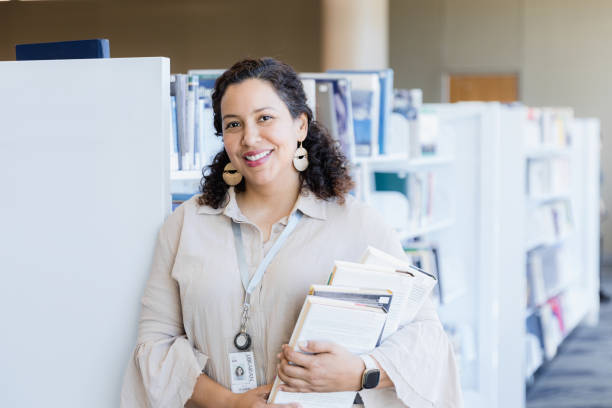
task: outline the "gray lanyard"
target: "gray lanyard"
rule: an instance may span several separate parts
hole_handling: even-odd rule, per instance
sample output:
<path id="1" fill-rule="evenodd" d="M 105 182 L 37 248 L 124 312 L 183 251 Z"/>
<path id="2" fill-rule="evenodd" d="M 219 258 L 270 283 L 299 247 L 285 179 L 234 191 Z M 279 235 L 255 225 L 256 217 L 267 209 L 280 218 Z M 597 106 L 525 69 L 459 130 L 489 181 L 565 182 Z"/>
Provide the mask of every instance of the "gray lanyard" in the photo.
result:
<path id="1" fill-rule="evenodd" d="M 270 249 L 258 267 L 253 277 L 249 280 L 249 273 L 244 253 L 244 249 L 240 224 L 232 221 L 232 223 L 238 262 L 243 286 L 245 290 L 245 297 L 243 305 L 242 312 L 240 332 L 235 336 L 234 341 L 235 346 L 240 350 L 247 350 L 251 344 L 251 339 L 249 334 L 247 333 L 246 328 L 249 316 L 251 294 L 261 281 L 266 270 L 270 263 L 297 225 L 303 214 L 296 210 L 289 218 L 287 225 L 279 237 Z"/>

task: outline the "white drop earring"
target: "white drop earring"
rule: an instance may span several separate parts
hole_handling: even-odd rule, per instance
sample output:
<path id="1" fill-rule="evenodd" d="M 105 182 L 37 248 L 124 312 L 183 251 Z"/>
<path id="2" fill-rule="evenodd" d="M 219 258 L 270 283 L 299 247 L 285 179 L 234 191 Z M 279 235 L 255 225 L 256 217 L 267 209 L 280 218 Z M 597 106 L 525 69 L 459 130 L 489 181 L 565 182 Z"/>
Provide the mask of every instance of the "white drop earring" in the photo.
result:
<path id="1" fill-rule="evenodd" d="M 295 152 L 293 160 L 293 164 L 296 170 L 299 172 L 305 171 L 309 164 L 308 157 L 308 153 L 306 149 L 302 146 L 302 142 L 300 140 L 298 143 L 298 147 Z"/>

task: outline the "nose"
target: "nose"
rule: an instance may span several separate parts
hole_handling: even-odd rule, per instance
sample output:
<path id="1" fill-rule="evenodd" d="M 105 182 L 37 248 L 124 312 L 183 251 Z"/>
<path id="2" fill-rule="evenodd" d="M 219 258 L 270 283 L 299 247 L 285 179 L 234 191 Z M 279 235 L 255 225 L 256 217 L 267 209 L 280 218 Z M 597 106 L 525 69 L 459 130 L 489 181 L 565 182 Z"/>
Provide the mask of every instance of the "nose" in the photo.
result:
<path id="1" fill-rule="evenodd" d="M 244 129 L 242 143 L 246 146 L 256 146 L 259 142 L 261 138 L 259 132 L 259 130 L 255 123 L 250 122 L 252 121 L 247 121 L 244 125 Z"/>

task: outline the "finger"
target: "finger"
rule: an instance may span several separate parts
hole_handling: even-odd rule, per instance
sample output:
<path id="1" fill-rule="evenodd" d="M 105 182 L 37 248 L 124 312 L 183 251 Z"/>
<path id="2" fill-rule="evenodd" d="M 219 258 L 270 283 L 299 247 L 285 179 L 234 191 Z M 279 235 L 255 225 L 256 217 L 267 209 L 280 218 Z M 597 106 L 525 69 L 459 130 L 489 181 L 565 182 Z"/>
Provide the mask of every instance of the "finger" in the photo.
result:
<path id="1" fill-rule="evenodd" d="M 331 353 L 337 350 L 337 346 L 335 343 L 327 341 L 315 340 L 308 340 L 310 341 L 299 342 L 298 345 L 300 349 L 306 352 L 318 354 L 316 353 L 326 353 L 324 352 Z"/>
<path id="2" fill-rule="evenodd" d="M 275 408 L 302 408 L 302 406 L 298 403 L 286 403 L 284 404 L 267 404 L 266 407 Z"/>
<path id="3" fill-rule="evenodd" d="M 303 367 L 296 365 L 289 364 L 287 360 L 283 359 L 279 365 L 278 371 L 284 375 L 288 377 L 302 379 L 306 381 L 308 380 L 309 371 Z"/>
<path id="4" fill-rule="evenodd" d="M 293 350 L 290 346 L 283 346 L 283 358 L 295 364 L 306 368 L 310 367 L 312 362 L 313 356 L 297 351 Z"/>
<path id="5" fill-rule="evenodd" d="M 286 382 L 278 387 L 280 390 L 286 392 L 298 392 L 302 393 L 315 392 L 315 390 L 309 384 L 302 380 L 298 379 L 294 379 L 288 378 Z"/>
<path id="6" fill-rule="evenodd" d="M 268 384 L 261 386 L 254 389 L 254 390 L 259 397 L 265 400 L 267 400 L 268 397 L 271 391 L 273 384 Z"/>

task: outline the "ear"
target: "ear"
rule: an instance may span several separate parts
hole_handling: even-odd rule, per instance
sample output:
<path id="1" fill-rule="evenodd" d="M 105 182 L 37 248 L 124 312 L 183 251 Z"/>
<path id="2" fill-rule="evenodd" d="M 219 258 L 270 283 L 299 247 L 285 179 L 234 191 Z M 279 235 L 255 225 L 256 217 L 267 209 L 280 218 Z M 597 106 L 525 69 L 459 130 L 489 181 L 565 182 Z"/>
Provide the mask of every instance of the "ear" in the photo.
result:
<path id="1" fill-rule="evenodd" d="M 298 139 L 301 143 L 302 142 L 306 139 L 308 132 L 308 119 L 306 113 L 302 113 L 296 120 L 297 120 L 299 128 L 298 129 Z"/>

